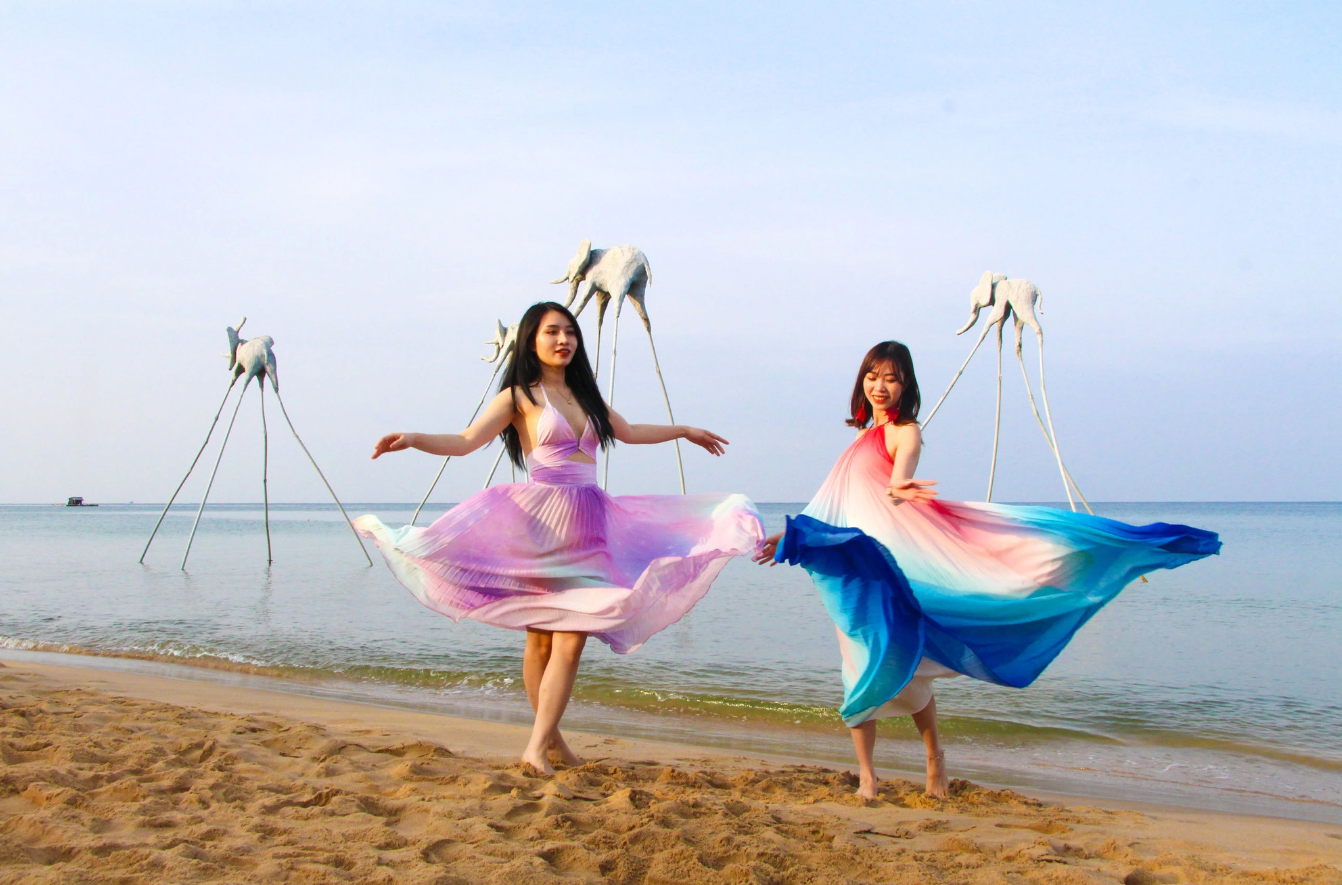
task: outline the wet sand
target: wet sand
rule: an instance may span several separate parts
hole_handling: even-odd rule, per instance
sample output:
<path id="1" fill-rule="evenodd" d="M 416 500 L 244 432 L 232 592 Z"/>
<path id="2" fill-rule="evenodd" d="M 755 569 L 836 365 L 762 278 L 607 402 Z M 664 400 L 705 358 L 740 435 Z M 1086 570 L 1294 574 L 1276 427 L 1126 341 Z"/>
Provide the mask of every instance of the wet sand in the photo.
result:
<path id="1" fill-rule="evenodd" d="M 588 763 L 543 779 L 515 762 L 528 733 L 523 727 L 154 676 L 10 661 L 0 672 L 0 883 L 325 882 L 521 883 L 605 881 L 621 883 L 1176 883 L 1342 883 L 1342 826 L 1060 797 L 1039 798 L 954 780 L 951 799 L 933 800 L 909 780 L 886 780 L 879 801 L 859 800 L 850 771 L 591 733 L 569 735 Z"/>

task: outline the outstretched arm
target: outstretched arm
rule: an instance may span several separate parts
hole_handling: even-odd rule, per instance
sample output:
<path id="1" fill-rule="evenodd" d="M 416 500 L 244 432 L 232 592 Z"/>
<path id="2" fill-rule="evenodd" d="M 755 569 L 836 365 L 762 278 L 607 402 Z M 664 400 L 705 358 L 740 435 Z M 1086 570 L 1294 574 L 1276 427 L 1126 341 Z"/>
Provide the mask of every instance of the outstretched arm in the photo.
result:
<path id="1" fill-rule="evenodd" d="M 616 441 L 627 444 L 654 444 L 679 439 L 684 439 L 703 448 L 714 456 L 723 454 L 728 441 L 712 432 L 699 428 L 681 425 L 631 424 L 611 408 L 609 415 Z"/>
<path id="2" fill-rule="evenodd" d="M 937 496 L 937 492 L 928 486 L 936 485 L 935 481 L 922 481 L 913 479 L 921 453 L 921 432 L 916 422 L 892 428 L 874 428 L 871 432 L 887 432 L 887 445 L 894 444 L 894 462 L 887 493 L 896 505 L 906 502 L 922 502 L 929 501 Z"/>
<path id="3" fill-rule="evenodd" d="M 761 547 L 752 556 L 752 560 L 759 564 L 772 566 L 778 564 L 774 558 L 776 554 L 779 542 L 783 539 L 785 532 L 779 532 L 770 536 L 764 540 Z"/>
<path id="4" fill-rule="evenodd" d="M 464 456 L 482 447 L 497 436 L 512 422 L 515 414 L 511 391 L 502 391 L 488 404 L 479 418 L 459 434 L 389 433 L 377 441 L 372 458 L 376 459 L 383 454 L 414 448 L 430 454 L 448 456 Z"/>

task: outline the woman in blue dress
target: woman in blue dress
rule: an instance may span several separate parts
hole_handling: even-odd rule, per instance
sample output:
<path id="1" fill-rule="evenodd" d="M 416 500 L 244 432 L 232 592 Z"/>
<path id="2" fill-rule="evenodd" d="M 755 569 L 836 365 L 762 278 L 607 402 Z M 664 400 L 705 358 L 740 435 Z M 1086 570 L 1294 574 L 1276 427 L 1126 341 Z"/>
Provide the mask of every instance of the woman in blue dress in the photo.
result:
<path id="1" fill-rule="evenodd" d="M 860 769 L 859 794 L 873 799 L 878 793 L 873 761 L 876 719 L 911 714 L 927 749 L 927 794 L 945 797 L 948 783 L 937 726 L 932 679 L 961 675 L 1020 689 L 1032 683 L 1084 624 L 1130 582 L 1153 569 L 1174 568 L 1220 551 L 1217 534 L 1187 526 L 1158 523 L 1139 527 L 1096 516 L 1043 507 L 942 501 L 930 487 L 936 483 L 913 479 L 923 443 L 916 419 L 921 401 L 911 355 L 903 344 L 889 340 L 872 347 L 862 362 L 851 398 L 848 422 L 858 433 L 802 514 L 788 519 L 785 531 L 769 537 L 755 559 L 761 563 L 785 562 L 803 566 L 810 574 L 839 635 L 844 693 L 840 714 L 851 730 Z"/>

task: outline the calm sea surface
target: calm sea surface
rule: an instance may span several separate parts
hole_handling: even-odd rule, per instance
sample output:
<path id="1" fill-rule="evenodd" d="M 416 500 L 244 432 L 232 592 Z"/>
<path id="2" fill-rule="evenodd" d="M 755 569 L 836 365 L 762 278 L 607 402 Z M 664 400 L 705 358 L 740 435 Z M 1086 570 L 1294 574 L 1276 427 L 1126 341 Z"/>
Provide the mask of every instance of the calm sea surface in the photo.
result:
<path id="1" fill-rule="evenodd" d="M 1132 586 L 1088 625 L 1035 685 L 1018 691 L 960 679 L 939 682 L 937 693 L 953 776 L 1087 795 L 1149 800 L 1342 821 L 1342 504 L 1105 504 L 1097 512 L 1132 523 L 1178 522 L 1218 531 L 1224 543 L 1223 554 Z M 260 505 L 210 505 L 184 572 L 177 568 L 195 510 L 175 506 L 143 566 L 136 562 L 159 511 L 151 505 L 97 507 L 0 506 L 0 658 L 76 650 L 102 654 L 79 663 L 247 684 L 508 721 L 530 721 L 520 681 L 521 634 L 463 621 L 457 624 L 420 606 L 393 578 L 374 551 L 370 570 L 334 506 L 272 505 L 273 566 L 267 567 Z M 598 642 L 589 645 L 568 721 L 573 728 L 633 734 L 838 762 L 850 761 L 852 747 L 833 709 L 841 697 L 834 632 L 804 571 L 787 567 L 765 568 L 734 561 L 695 611 L 632 655 L 616 656 Z M 922 755 L 908 720 L 883 722 L 878 761 L 892 769 L 917 770 Z M 374 511 L 390 526 L 408 523 L 413 505 L 350 505 L 351 516 Z M 771 531 L 801 505 L 762 505 Z"/>

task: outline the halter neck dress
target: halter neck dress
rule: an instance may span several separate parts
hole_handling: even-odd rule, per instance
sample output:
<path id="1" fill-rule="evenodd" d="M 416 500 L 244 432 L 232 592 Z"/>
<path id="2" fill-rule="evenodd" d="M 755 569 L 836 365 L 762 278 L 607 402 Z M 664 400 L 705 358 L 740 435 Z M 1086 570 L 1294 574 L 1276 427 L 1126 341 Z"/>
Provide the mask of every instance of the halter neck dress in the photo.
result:
<path id="1" fill-rule="evenodd" d="M 531 481 L 490 487 L 454 507 L 428 527 L 387 528 L 376 516 L 362 516 L 353 523 L 361 535 L 373 539 L 398 580 L 424 605 L 455 620 L 465 617 L 500 627 L 591 633 L 620 653 L 632 652 L 656 633 L 682 618 L 704 595 L 729 559 L 757 550 L 764 534 L 756 506 L 740 494 L 611 497 L 596 484 L 596 464 L 570 459 L 578 452 L 594 459 L 599 443 L 590 418 L 579 437 L 542 389 L 543 410 L 538 422 L 536 445 L 526 458 Z"/>
<path id="2" fill-rule="evenodd" d="M 1105 518 L 1046 507 L 934 501 L 895 505 L 886 493 L 893 465 L 882 425 L 861 434 L 842 454 L 819 491 L 799 516 L 790 517 L 775 560 L 803 566 L 809 573 L 839 633 L 845 699 L 839 712 L 850 727 L 870 719 L 918 712 L 930 701 L 933 677 L 963 675 L 1019 689 L 1032 683 L 1087 621 L 1136 577 L 1159 568 L 1174 568 L 1220 551 L 1217 534 L 1187 526 L 1158 523 L 1138 527 Z"/>

